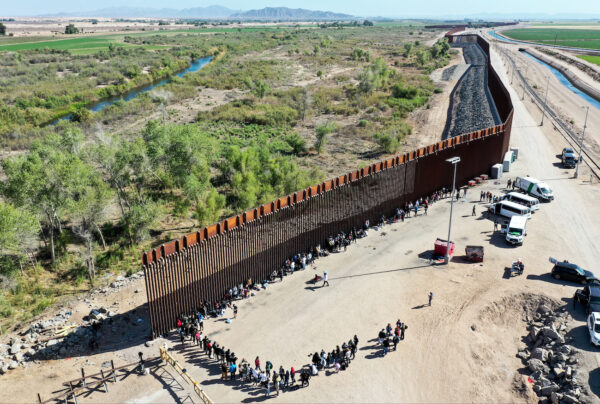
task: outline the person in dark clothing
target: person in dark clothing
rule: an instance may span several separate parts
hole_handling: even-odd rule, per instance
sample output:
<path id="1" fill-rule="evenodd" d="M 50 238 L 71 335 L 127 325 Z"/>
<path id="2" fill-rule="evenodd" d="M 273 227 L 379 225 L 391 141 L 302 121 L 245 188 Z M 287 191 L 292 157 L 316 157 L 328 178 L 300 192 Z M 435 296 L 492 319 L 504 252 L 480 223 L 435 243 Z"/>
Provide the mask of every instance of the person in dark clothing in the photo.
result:
<path id="1" fill-rule="evenodd" d="M 397 344 L 399 343 L 399 339 L 398 335 L 394 335 L 393 338 L 393 347 L 394 345 L 393 350 L 396 351 L 397 349 Z"/>
<path id="2" fill-rule="evenodd" d="M 384 356 L 389 352 L 389 348 L 390 344 L 389 339 L 386 337 L 383 342 L 383 356 Z"/>
<path id="3" fill-rule="evenodd" d="M 407 327 L 406 323 L 403 323 L 401 327 L 401 329 L 400 340 L 404 340 L 405 336 L 405 331 L 407 328 Z"/>

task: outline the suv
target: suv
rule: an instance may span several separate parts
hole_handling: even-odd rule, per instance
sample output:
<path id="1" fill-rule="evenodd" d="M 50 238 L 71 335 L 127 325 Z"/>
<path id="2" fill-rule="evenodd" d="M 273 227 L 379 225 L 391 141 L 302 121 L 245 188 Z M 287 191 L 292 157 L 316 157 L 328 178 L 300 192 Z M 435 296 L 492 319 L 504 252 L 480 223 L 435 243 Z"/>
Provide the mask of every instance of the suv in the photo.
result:
<path id="1" fill-rule="evenodd" d="M 588 317 L 587 323 L 590 336 L 590 342 L 596 346 L 600 346 L 600 313 L 596 312 L 592 312 Z"/>
<path id="2" fill-rule="evenodd" d="M 574 168 L 576 165 L 577 159 L 575 153 L 572 148 L 566 147 L 565 147 L 562 152 L 561 159 L 562 163 L 565 168 Z"/>
<path id="3" fill-rule="evenodd" d="M 583 289 L 577 290 L 574 296 L 574 305 L 578 302 L 585 306 L 587 315 L 593 312 L 600 312 L 600 286 L 596 285 L 586 285 Z"/>
<path id="4" fill-rule="evenodd" d="M 565 260 L 561 262 L 554 260 L 555 264 L 551 271 L 551 275 L 557 280 L 561 279 L 568 280 L 575 282 L 586 284 L 595 278 L 592 272 L 585 270 L 581 268 L 577 265 L 569 262 Z"/>

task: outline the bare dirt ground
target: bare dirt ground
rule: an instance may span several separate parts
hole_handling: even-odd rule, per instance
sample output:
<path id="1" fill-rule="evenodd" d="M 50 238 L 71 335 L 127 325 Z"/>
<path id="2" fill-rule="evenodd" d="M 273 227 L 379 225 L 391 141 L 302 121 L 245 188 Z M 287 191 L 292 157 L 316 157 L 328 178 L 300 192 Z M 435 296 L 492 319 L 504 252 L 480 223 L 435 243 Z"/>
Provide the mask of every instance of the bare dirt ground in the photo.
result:
<path id="1" fill-rule="evenodd" d="M 445 237 L 450 203 L 446 199 L 432 206 L 429 214 L 384 227 L 341 253 L 318 260 L 315 267 L 288 277 L 252 298 L 239 303 L 240 313 L 230 325 L 222 321 L 208 321 L 205 327 L 210 337 L 235 351 L 239 358 L 270 360 L 274 365 L 299 368 L 309 361 L 308 354 L 321 349 L 328 350 L 357 334 L 360 340 L 358 354 L 348 370 L 335 374 L 327 372 L 311 379 L 310 387 L 282 394 L 277 401 L 289 402 L 537 402 L 521 370 L 523 365 L 515 355 L 525 345 L 521 338 L 527 334 L 523 311 L 541 294 L 566 307 L 572 317 L 569 324 L 575 340 L 572 344 L 583 356 L 580 373 L 592 392 L 585 402 L 600 402 L 600 382 L 595 379 L 600 360 L 600 353 L 588 343 L 582 312 L 572 310 L 572 296 L 578 285 L 553 280 L 549 275 L 548 255 L 569 260 L 598 273 L 597 263 L 600 222 L 599 208 L 600 186 L 587 180 L 586 167 L 578 180 L 571 178 L 572 172 L 552 165 L 564 144 L 549 125 L 540 128 L 536 109 L 528 102 L 520 103 L 518 90 L 509 90 L 516 106 L 511 145 L 520 148 L 519 158 L 502 180 L 473 188 L 454 208 L 453 240 L 457 242 L 457 252 L 449 266 L 433 266 L 423 257 L 431 250 L 435 237 Z M 544 180 L 553 188 L 557 199 L 543 206 L 530 220 L 524 245 L 517 248 L 508 247 L 500 235 L 492 233 L 493 225 L 482 213 L 486 205 L 478 202 L 480 190 L 501 194 L 508 178 L 529 173 Z M 137 344 L 92 356 L 59 360 L 15 370 L 1 377 L 0 402 L 34 401 L 36 391 L 45 396 L 58 389 L 62 381 L 79 376 L 79 367 L 89 360 L 97 370 L 104 359 L 117 357 L 128 362 L 139 349 L 152 356 L 165 341 L 159 339 L 151 349 Z M 173 353 L 215 402 L 252 402 L 264 400 L 261 390 L 220 381 L 216 365 L 190 346 L 181 351 L 179 344 L 168 341 Z M 150 376 L 131 376 L 123 382 L 109 385 L 110 393 L 97 392 L 79 402 L 181 402 L 167 385 L 163 379 Z M 409 325 L 406 338 L 395 351 L 382 358 L 374 341 L 379 329 L 399 318 Z M 116 294 L 96 297 L 92 305 L 119 303 L 118 312 L 131 312 L 135 307 L 144 322 L 143 293 L 133 294 L 132 289 L 141 287 L 141 280 Z M 485 246 L 485 261 L 481 264 L 466 264 L 459 256 L 467 243 Z M 525 275 L 507 279 L 505 269 L 514 258 L 522 258 L 526 264 Z M 331 287 L 314 287 L 306 281 L 325 269 L 329 271 Z M 79 301 L 72 307 L 76 313 L 86 313 L 91 306 Z M 426 303 L 429 290 L 435 294 L 431 308 Z M 491 61 L 498 66 L 500 61 L 493 52 Z M 502 79 L 508 83 L 505 71 L 499 68 Z M 474 205 L 477 216 L 470 216 Z"/>
<path id="2" fill-rule="evenodd" d="M 130 19 L 127 21 L 119 21 L 113 18 L 99 17 L 50 17 L 46 18 L 40 17 L 14 17 L 14 21 L 4 21 L 7 28 L 7 35 L 12 34 L 16 37 L 31 36 L 56 36 L 57 39 L 70 38 L 77 37 L 73 35 L 64 35 L 65 26 L 71 23 L 75 24 L 78 28 L 83 29 L 84 34 L 129 33 L 133 31 L 176 30 L 199 28 L 191 24 L 184 23 L 182 24 L 158 25 L 157 18 L 142 18 Z M 246 22 L 242 23 L 232 23 L 226 26 L 232 28 L 262 26 L 288 26 L 290 23 L 269 23 Z M 301 22 L 293 25 L 301 25 L 306 27 L 317 26 L 317 24 L 308 22 Z M 203 27 L 209 28 L 222 27 L 217 25 L 207 25 Z M 175 20 L 168 18 L 163 18 L 164 21 Z M 97 20 L 96 25 L 91 20 Z"/>
<path id="3" fill-rule="evenodd" d="M 62 18 L 58 17 L 54 18 L 17 18 L 13 21 L 4 22 L 7 28 L 7 35 L 12 33 L 15 37 L 30 36 L 55 36 L 59 39 L 76 37 L 72 35 L 64 35 L 65 26 L 71 23 L 75 24 L 84 34 L 99 33 L 125 33 L 130 31 L 175 30 L 197 28 L 191 24 L 163 25 L 159 26 L 155 19 L 138 19 L 134 21 L 121 22 L 110 18 Z M 97 19 L 97 24 L 92 23 L 91 19 Z"/>

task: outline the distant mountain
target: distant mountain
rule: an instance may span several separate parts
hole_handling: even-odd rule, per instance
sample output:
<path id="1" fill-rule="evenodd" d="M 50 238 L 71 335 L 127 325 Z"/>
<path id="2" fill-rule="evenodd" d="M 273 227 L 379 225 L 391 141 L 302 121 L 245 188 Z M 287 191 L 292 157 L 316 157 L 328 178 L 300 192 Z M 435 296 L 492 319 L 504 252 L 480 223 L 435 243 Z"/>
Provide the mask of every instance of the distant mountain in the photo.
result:
<path id="1" fill-rule="evenodd" d="M 50 17 L 94 17 L 117 18 L 140 18 L 144 17 L 149 18 L 219 18 L 223 19 L 227 18 L 233 14 L 239 13 L 239 11 L 216 5 L 212 6 L 191 8 L 178 10 L 178 9 L 163 8 L 163 9 L 146 8 L 124 7 L 113 7 L 84 12 L 77 12 L 61 13 L 50 15 Z"/>
<path id="2" fill-rule="evenodd" d="M 252 10 L 236 13 L 229 16 L 231 18 L 250 20 L 286 20 L 303 21 L 326 20 L 340 20 L 355 19 L 355 17 L 351 15 L 331 12 L 327 11 L 317 11 L 302 9 L 293 9 L 285 7 L 268 7 L 258 10 Z"/>

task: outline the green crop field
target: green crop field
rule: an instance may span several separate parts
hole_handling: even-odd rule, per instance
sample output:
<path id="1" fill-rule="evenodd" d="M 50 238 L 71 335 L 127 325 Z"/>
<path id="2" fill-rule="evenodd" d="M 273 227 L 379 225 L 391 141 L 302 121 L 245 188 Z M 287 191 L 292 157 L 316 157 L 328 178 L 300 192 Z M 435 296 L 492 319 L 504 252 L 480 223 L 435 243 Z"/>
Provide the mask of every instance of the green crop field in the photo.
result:
<path id="1" fill-rule="evenodd" d="M 510 38 L 518 40 L 529 41 L 543 44 L 583 48 L 594 49 L 600 49 L 600 30 L 590 29 L 563 29 L 541 28 L 525 28 L 523 29 L 516 29 L 505 31 L 502 34 Z"/>
<path id="2" fill-rule="evenodd" d="M 600 56 L 585 55 L 581 55 L 578 57 L 589 62 L 597 65 L 600 66 Z"/>
<path id="3" fill-rule="evenodd" d="M 49 49 L 68 50 L 75 54 L 88 54 L 108 49 L 110 44 L 127 47 L 142 46 L 129 44 L 123 42 L 124 36 L 137 37 L 142 37 L 159 35 L 172 36 L 184 33 L 195 34 L 204 34 L 222 32 L 237 32 L 238 28 L 224 28 L 204 29 L 200 29 L 138 32 L 124 35 L 80 36 L 74 38 L 58 39 L 48 37 L 0 38 L 0 51 L 14 51 L 40 49 Z M 243 28 L 240 32 L 248 32 L 261 31 L 276 28 L 268 27 L 253 27 L 251 28 Z M 160 46 L 144 46 L 143 47 L 150 50 L 160 48 Z"/>

